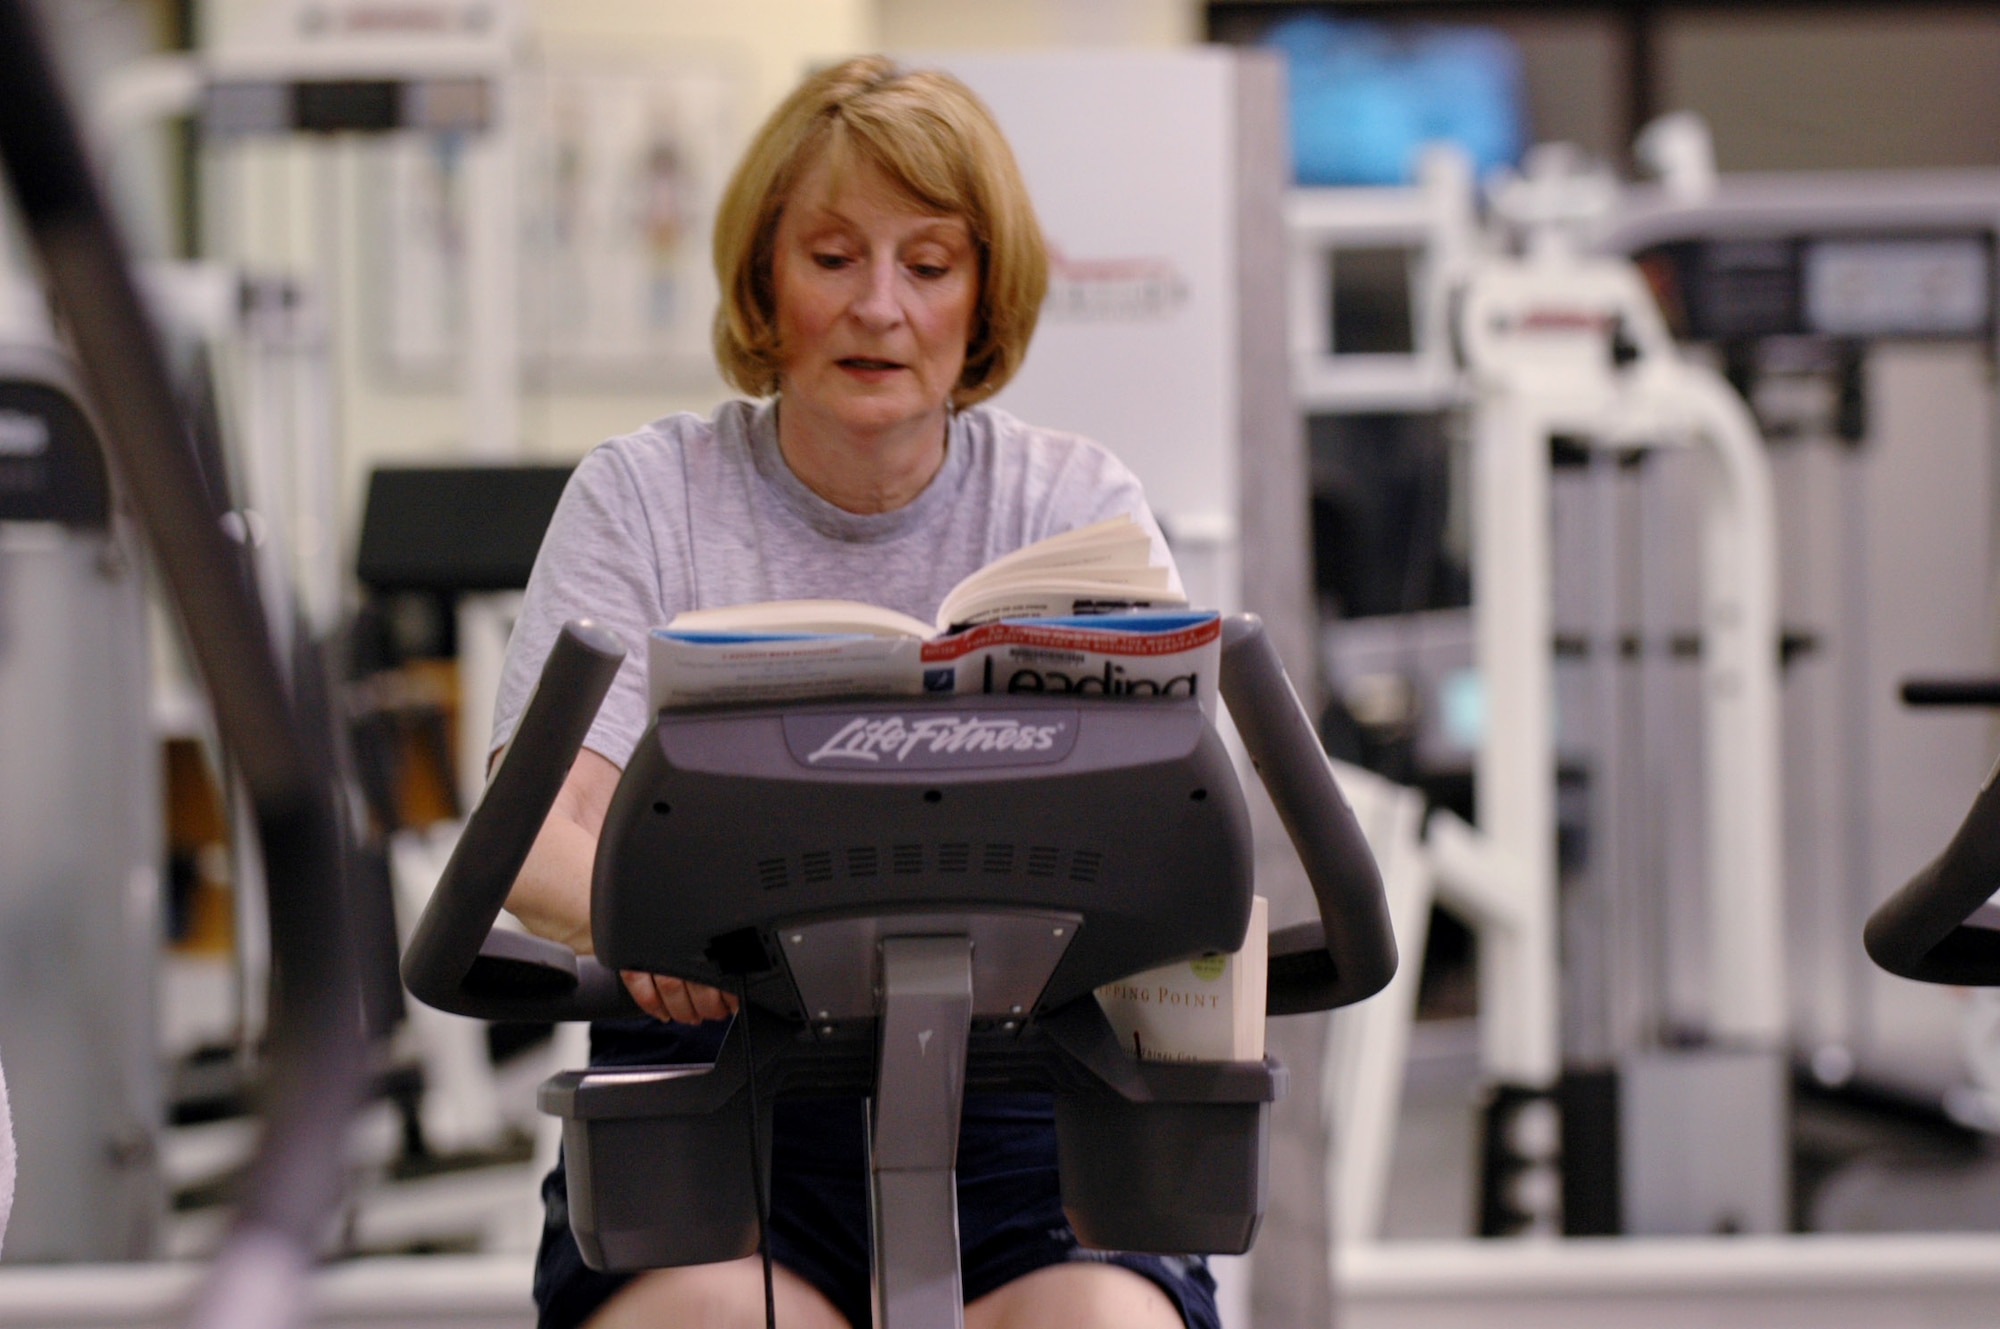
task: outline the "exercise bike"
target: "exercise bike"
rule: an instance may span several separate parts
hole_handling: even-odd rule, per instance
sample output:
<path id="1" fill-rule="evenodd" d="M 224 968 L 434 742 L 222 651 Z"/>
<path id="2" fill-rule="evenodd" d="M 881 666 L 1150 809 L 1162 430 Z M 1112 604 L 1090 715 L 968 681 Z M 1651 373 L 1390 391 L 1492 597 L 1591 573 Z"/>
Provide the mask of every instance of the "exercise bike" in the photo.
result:
<path id="1" fill-rule="evenodd" d="M 591 894 L 594 958 L 493 924 L 624 655 L 612 634 L 583 621 L 569 624 L 404 956 L 403 977 L 415 997 L 445 1010 L 488 1019 L 585 1020 L 636 1014 L 618 970 L 662 972 L 739 993 L 742 1002 L 713 1064 L 568 1070 L 543 1085 L 540 1106 L 562 1118 L 572 1227 L 589 1266 L 617 1271 L 738 1259 L 758 1250 L 774 1099 L 841 1096 L 867 1098 L 875 1319 L 881 1329 L 963 1324 L 953 1169 L 965 1092 L 1052 1092 L 1064 1211 L 1087 1246 L 1162 1253 L 1240 1253 L 1251 1248 L 1263 1210 L 1269 1107 L 1287 1088 L 1283 1064 L 1142 1062 L 1120 1043 L 1093 995 L 1098 986 L 1163 964 L 1242 945 L 1252 904 L 1252 845 L 1247 807 L 1224 741 L 1196 701 L 1046 696 L 894 697 L 662 711 L 627 763 L 601 832 Z M 1396 952 L 1379 873 L 1260 621 L 1225 619 L 1220 694 L 1305 866 L 1321 918 L 1271 936 L 1268 1014 L 1329 1010 L 1378 992 L 1395 973 Z"/>

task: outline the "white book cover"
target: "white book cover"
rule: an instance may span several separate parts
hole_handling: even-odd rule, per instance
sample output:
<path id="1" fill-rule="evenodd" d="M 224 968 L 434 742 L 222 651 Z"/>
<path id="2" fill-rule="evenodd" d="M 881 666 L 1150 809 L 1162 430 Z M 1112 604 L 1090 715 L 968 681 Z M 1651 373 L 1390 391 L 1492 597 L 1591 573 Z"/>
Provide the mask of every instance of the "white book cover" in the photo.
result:
<path id="1" fill-rule="evenodd" d="M 1268 901 L 1256 895 L 1243 948 L 1234 954 L 1214 953 L 1134 975 L 1097 989 L 1097 997 L 1120 1041 L 1140 1060 L 1194 1062 L 1219 1061 L 1260 1061 L 1264 1055 L 1265 996 L 1268 967 Z"/>

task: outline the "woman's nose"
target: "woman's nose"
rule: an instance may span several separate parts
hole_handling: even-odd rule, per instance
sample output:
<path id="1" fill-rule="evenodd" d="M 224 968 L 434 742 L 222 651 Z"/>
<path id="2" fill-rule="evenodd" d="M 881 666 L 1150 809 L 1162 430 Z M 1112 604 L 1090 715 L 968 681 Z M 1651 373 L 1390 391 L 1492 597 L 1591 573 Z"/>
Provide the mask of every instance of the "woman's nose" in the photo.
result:
<path id="1" fill-rule="evenodd" d="M 901 320 L 902 312 L 897 282 L 897 266 L 892 262 L 876 261 L 866 265 L 866 286 L 858 293 L 853 308 L 856 318 L 871 327 L 889 327 Z"/>

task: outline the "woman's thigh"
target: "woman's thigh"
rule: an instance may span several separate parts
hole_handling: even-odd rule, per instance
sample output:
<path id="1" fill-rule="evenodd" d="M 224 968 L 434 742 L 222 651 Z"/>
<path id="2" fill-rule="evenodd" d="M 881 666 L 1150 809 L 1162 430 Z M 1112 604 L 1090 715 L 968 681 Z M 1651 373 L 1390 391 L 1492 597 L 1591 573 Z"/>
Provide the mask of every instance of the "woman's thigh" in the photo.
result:
<path id="1" fill-rule="evenodd" d="M 723 1263 L 654 1270 L 638 1277 L 609 1300 L 589 1321 L 585 1329 L 764 1329 L 766 1322 L 761 1262 L 756 1256 Z M 778 1329 L 850 1329 L 846 1320 L 814 1286 L 782 1265 L 773 1265 L 774 1297 Z"/>
<path id="2" fill-rule="evenodd" d="M 1093 1260 L 1046 1266 L 1020 1277 L 966 1306 L 965 1329 L 1185 1329 L 1181 1314 L 1163 1290 L 1148 1278 L 1118 1265 Z"/>

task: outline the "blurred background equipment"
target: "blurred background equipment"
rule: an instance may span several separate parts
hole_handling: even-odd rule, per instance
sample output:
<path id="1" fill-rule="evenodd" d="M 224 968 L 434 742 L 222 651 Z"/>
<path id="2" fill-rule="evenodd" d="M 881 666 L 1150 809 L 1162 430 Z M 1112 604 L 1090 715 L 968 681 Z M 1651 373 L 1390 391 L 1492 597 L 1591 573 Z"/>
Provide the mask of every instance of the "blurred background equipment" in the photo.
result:
<path id="1" fill-rule="evenodd" d="M 270 632 L 242 541 L 229 539 L 213 471 L 205 475 L 131 267 L 34 15 L 22 4 L 0 5 L 0 163 L 77 359 L 124 500 L 131 504 L 194 654 L 256 819 L 256 840 L 275 887 L 267 901 L 274 983 L 264 1126 L 227 1239 L 201 1289 L 192 1319 L 217 1328 L 295 1319 L 318 1231 L 340 1190 L 340 1151 L 361 1076 L 362 1012 L 356 962 L 362 912 L 356 908 L 317 659 L 308 642 L 286 651 Z M 157 907 L 157 891 L 112 913 Z M 89 806 L 96 790 L 72 790 L 75 807 Z M 129 970 L 114 956 L 111 977 L 124 980 Z"/>
<path id="2" fill-rule="evenodd" d="M 1989 173 L 1733 176 L 1717 171 L 1706 125 L 1683 113 L 1650 126 L 1637 152 L 1659 183 L 1633 186 L 1541 149 L 1529 155 L 1526 183 L 1489 180 L 1483 199 L 1462 159 L 1431 149 L 1399 187 L 1300 190 L 1291 201 L 1294 381 L 1314 442 L 1316 566 L 1332 695 L 1326 730 L 1331 749 L 1425 791 L 1433 812 L 1390 815 L 1384 874 L 1451 911 L 1431 916 L 1433 973 L 1341 1019 L 1336 1064 L 1374 1069 L 1406 1046 L 1435 1066 L 1487 1066 L 1486 1124 L 1477 1151 L 1437 1135 L 1466 1079 L 1427 1085 L 1415 1061 L 1408 1088 L 1439 1103 L 1398 1114 L 1379 1075 L 1342 1075 L 1343 1157 L 1331 1180 L 1344 1241 L 1555 1225 L 1574 1234 L 1988 1227 L 1971 1197 L 1990 1184 L 1975 1145 L 1989 1018 L 1872 976 L 1853 941 L 1884 877 L 1935 852 L 1944 770 L 1983 769 L 1986 734 L 1898 715 L 1893 690 L 1924 652 L 1970 668 L 1993 650 L 1988 559 L 1945 551 L 1991 549 L 1990 245 L 2000 187 Z M 1573 419 L 1595 382 L 1637 384 L 1669 332 L 1686 360 L 1727 377 L 1744 464 L 1763 471 L 1777 582 L 1768 661 L 1776 684 L 1763 812 L 1715 763 L 1747 730 L 1701 724 L 1702 708 L 1743 680 L 1717 645 L 1743 618 L 1704 598 L 1719 552 L 1697 514 L 1717 504 L 1716 469 L 1660 447 L 1676 429 L 1630 409 L 1598 429 L 1550 429 L 1548 516 L 1496 492 L 1494 425 L 1518 429 L 1522 410 Z M 1505 880 L 1524 846 L 1549 864 L 1544 976 L 1560 1013 L 1548 1029 L 1565 1071 L 1547 1104 L 1498 1073 L 1525 994 L 1510 972 L 1519 937 L 1481 880 Z M 1495 596 L 1518 625 L 1524 584 L 1546 592 L 1550 711 L 1525 729 L 1553 736 L 1553 771 L 1492 793 L 1499 730 L 1524 717 L 1479 626 Z M 1494 1294 L 1475 1260 L 1386 1246 L 1351 1252 L 1363 1318 Z M 1491 833 L 1525 789 L 1551 800 L 1511 865 L 1457 829 L 1456 812 Z M 1625 309 L 1574 284 L 1595 254 L 1633 257 Z M 1522 347 L 1508 369 L 1546 403 L 1500 410 L 1493 351 L 1510 338 Z M 1459 1043 L 1448 1019 L 1389 1034 L 1399 1001 L 1441 1014 L 1476 1009 L 1476 1036 Z M 1456 1293 L 1397 1282 L 1405 1259 L 1466 1272 Z M 1788 1286 L 1810 1247 L 1740 1257 Z M 1493 271 L 1520 273 L 1512 307 L 1477 295 Z M 1550 1253 L 1547 1297 L 1565 1280 L 1596 1257 Z M 1399 936 L 1414 950 L 1428 905 L 1399 906 Z M 1440 1156 L 1457 1158 L 1455 1192 L 1440 1187 Z M 1370 1146 L 1402 1129 L 1394 1163 Z"/>
<path id="3" fill-rule="evenodd" d="M 113 500 L 111 476 L 73 364 L 54 340 L 35 285 L 0 264 L 0 307 L 17 311 L 12 325 L 0 327 L 0 733 L 0 955 L 0 1045 L 12 1074 L 12 1110 L 28 1146 L 20 1155 L 17 1214 L 5 1252 L 13 1260 L 123 1260 L 155 1256 L 165 1215 L 160 1162 L 163 1120 L 154 974 L 160 945 L 162 761 L 151 731 L 147 603 L 136 535 Z"/>
<path id="4" fill-rule="evenodd" d="M 1260 40 L 1286 56 L 1295 182 L 1307 186 L 1406 184 L 1410 164 L 1430 143 L 1457 143 L 1480 174 L 1517 162 L 1523 149 L 1520 53 L 1503 35 L 1484 28 L 1451 25 L 1399 33 L 1374 20 L 1333 18 L 1309 12 L 1276 24 Z"/>
<path id="5" fill-rule="evenodd" d="M 1464 399 L 1476 575 L 1468 646 L 1477 713 L 1461 719 L 1479 754 L 1470 789 L 1481 833 L 1473 837 L 1449 811 L 1434 813 L 1431 860 L 1456 836 L 1481 857 L 1439 878 L 1478 935 L 1481 1060 L 1489 1075 L 1478 1202 L 1481 1233 L 1783 1231 L 1788 1221 L 1776 652 L 1775 522 L 1768 467 L 1753 421 L 1720 376 L 1678 355 L 1637 269 L 1583 253 L 1584 238 L 1615 198 L 1611 183 L 1541 151 L 1527 174 L 1494 190 L 1492 234 L 1452 291 L 1465 376 L 1447 388 Z M 1626 963 L 1595 948 L 1627 946 L 1644 898 L 1597 906 L 1589 930 L 1558 925 L 1577 900 L 1557 896 L 1557 715 L 1551 636 L 1550 458 L 1568 448 L 1602 470 L 1660 447 L 1694 450 L 1712 478 L 1696 516 L 1705 547 L 1698 572 L 1711 680 L 1692 719 L 1706 734 L 1700 765 L 1686 777 L 1706 797 L 1707 851 L 1698 882 L 1710 928 L 1699 940 L 1707 983 L 1695 1013 L 1710 1048 L 1649 1044 L 1637 1055 L 1607 1047 L 1609 1020 L 1644 1031 L 1657 1014 L 1596 1009 L 1588 982 Z M 1338 1182 L 1349 1239 L 1379 1229 L 1386 1176 L 1380 1105 L 1353 1102 Z M 1410 723 L 1421 677 L 1368 675 L 1334 701 L 1337 737 Z M 1616 584 L 1598 586 L 1593 717 L 1615 738 L 1627 707 L 1614 664 L 1620 653 Z M 1300 243 L 1333 248 L 1393 214 L 1364 200 L 1349 223 L 1326 197 Z M 1412 982 L 1401 1006 L 1389 1001 L 1341 1021 L 1365 1045 L 1402 1036 L 1369 1027 L 1407 1018 Z M 1423 778 L 1415 749 L 1369 752 L 1355 748 L 1407 780 Z M 1340 1091 L 1354 1100 L 1395 1093 L 1386 1076 L 1348 1074 Z M 1429 163 L 1428 190 L 1469 179 L 1446 158 Z M 1426 237 L 1422 194 L 1404 204 L 1406 240 Z M 1435 868 L 1411 884 L 1431 899 Z M 1421 933 L 1423 905 L 1410 905 L 1406 922 Z M 1464 202 L 1434 210 L 1446 218 L 1470 213 Z M 1317 390 L 1336 401 L 1340 382 L 1332 375 Z M 1591 532 L 1615 548 L 1615 524 Z M 1690 1163 L 1685 1132 L 1704 1142 Z"/>
<path id="6" fill-rule="evenodd" d="M 1499 1323 L 1768 1324 L 1776 1311 L 1821 1324 L 1988 1323 L 2000 1261 L 2000 1006 L 1875 970 L 1855 941 L 1868 914 L 1948 844 L 1994 750 L 1988 714 L 1902 706 L 1901 683 L 1994 674 L 1994 237 L 2000 226 L 2000 11 L 1978 3 L 1383 0 L 1342 6 L 1246 0 L 758 0 L 574 0 L 40 0 L 141 272 L 210 488 L 281 637 L 326 641 L 375 940 L 415 917 L 482 782 L 492 675 L 559 476 L 597 439 L 724 395 L 708 364 L 708 217 L 742 137 L 808 67 L 862 48 L 941 52 L 1002 115 L 1060 254 L 1018 409 L 1105 439 L 1142 474 L 1198 597 L 1261 612 L 1310 702 L 1392 888 L 1406 968 L 1393 991 L 1281 1052 L 1298 1075 L 1274 1141 L 1270 1217 L 1251 1263 L 1224 1268 L 1230 1325 Z M 39 1222 L 65 1251 L 137 1232 L 133 1254 L 194 1258 L 216 1249 L 252 1155 L 269 1028 L 264 874 L 250 801 L 116 502 L 103 528 L 0 517 L 0 881 L 63 880 L 62 902 L 165 940 L 119 984 L 69 996 L 46 931 L 1 926 L 0 1041 L 21 1134 L 21 1195 L 0 1281 L 0 1324 L 72 1323 L 117 1300 L 128 1323 L 171 1324 L 192 1276 L 149 1261 L 26 1269 Z M 1715 751 L 1702 717 L 1717 680 L 1700 533 L 1709 461 L 1659 428 L 1553 429 L 1545 448 L 1547 574 L 1526 567 L 1531 540 L 1491 546 L 1480 463 L 1523 374 L 1625 392 L 1662 348 L 1601 320 L 1467 338 L 1467 294 L 1519 272 L 1522 307 L 1575 310 L 1579 273 L 1634 269 L 1677 357 L 1726 381 L 1754 418 L 1775 511 L 1778 813 L 1754 829 L 1778 841 L 1784 966 L 1718 975 Z M 538 1151 L 553 1147 L 532 1088 L 563 1053 L 545 1029 L 396 1010 L 393 989 L 371 998 L 382 1041 L 344 1167 L 350 1197 L 326 1236 L 322 1322 L 524 1325 Z M 1515 783 L 1549 806 L 1511 831 L 1545 869 L 1525 883 L 1491 791 L 1489 739 L 1523 716 L 1496 692 L 1481 631 L 1498 559 L 1522 563 L 1506 594 L 1547 593 L 1548 776 Z M 62 385 L 63 331 L 7 223 L 0 320 L 25 382 Z M 34 1078 L 80 1110 L 41 1126 L 10 1011 L 95 1019 L 96 1002 L 120 1011 L 93 1057 Z M 1718 1180 L 1719 1151 L 1667 1145 L 1688 1103 L 1774 1142 Z M 1782 1011 L 1777 1037 L 1753 1039 L 1759 1109 L 1700 1069 L 1739 1056 L 1742 1013 Z M 1775 1185 L 1783 1233 L 1666 1244 L 1646 1196 L 1687 1199 L 1678 1229 L 1764 1227 Z M 30 1198 L 42 1135 L 82 1182 L 62 1218 Z M 72 775 L 132 813 L 70 821 L 41 812 Z M 1471 1241 L 1475 1233 L 1617 1230 L 1612 1242 Z M 1537 295 L 1532 232 L 1571 237 Z M 34 443 L 0 427 L 0 477 Z M 129 557 L 120 575 L 97 572 L 92 548 Z M 67 607 L 31 620 L 27 587 Z M 1539 1048 L 1533 1075 L 1504 1049 Z"/>

